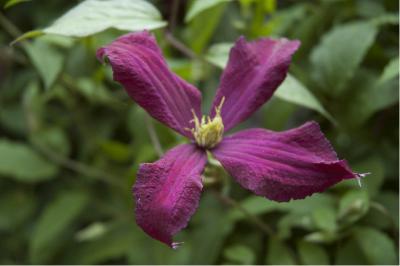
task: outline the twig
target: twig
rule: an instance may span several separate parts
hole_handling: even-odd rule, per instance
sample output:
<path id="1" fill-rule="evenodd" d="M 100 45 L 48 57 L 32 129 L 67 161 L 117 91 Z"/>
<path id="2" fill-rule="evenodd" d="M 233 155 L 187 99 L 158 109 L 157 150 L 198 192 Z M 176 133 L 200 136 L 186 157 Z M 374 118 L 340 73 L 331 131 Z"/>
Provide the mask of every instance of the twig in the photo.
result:
<path id="1" fill-rule="evenodd" d="M 15 38 L 19 37 L 22 33 L 21 32 L 6 16 L 1 12 L 0 13 L 0 25 L 4 28 L 6 32 L 14 38 Z"/>
<path id="2" fill-rule="evenodd" d="M 266 224 L 260 219 L 256 216 L 252 214 L 238 203 L 237 201 L 214 190 L 212 190 L 213 194 L 222 202 L 236 208 L 244 214 L 256 225 L 265 233 L 268 235 L 273 236 L 274 234 L 273 230 Z"/>
<path id="3" fill-rule="evenodd" d="M 112 185 L 125 189 L 126 187 L 121 183 L 117 181 L 116 177 L 108 174 L 98 169 L 90 167 L 82 163 L 73 160 L 63 156 L 56 152 L 44 146 L 37 143 L 33 143 L 34 147 L 47 158 L 55 163 L 60 165 L 67 169 L 68 169 L 81 174 L 85 176 L 89 176 L 105 182 Z"/>
<path id="4" fill-rule="evenodd" d="M 151 120 L 148 115 L 145 115 L 144 119 L 148 133 L 149 133 L 150 139 L 155 150 L 159 157 L 161 157 L 164 153 L 160 142 L 158 136 L 156 132 L 153 124 Z"/>
<path id="5" fill-rule="evenodd" d="M 173 0 L 171 11 L 171 13 L 169 21 L 169 29 L 172 33 L 174 30 L 176 25 L 178 12 L 179 10 L 180 0 Z"/>
<path id="6" fill-rule="evenodd" d="M 169 31 L 165 31 L 165 37 L 166 39 L 171 45 L 172 46 L 181 52 L 186 56 L 192 59 L 202 60 L 203 59 L 196 54 L 189 48 L 184 44 L 173 36 Z"/>

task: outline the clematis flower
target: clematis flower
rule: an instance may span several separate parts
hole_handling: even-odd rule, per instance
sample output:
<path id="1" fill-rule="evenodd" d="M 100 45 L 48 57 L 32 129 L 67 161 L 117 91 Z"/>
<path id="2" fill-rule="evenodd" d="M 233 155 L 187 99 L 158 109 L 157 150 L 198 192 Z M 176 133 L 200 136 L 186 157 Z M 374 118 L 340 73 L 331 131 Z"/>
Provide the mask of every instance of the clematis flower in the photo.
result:
<path id="1" fill-rule="evenodd" d="M 133 191 L 136 202 L 136 222 L 150 236 L 172 247 L 177 246 L 172 237 L 185 227 L 198 206 L 203 185 L 201 175 L 207 161 L 206 151 L 211 152 L 233 178 L 241 185 L 255 194 L 279 202 L 303 198 L 317 192 L 321 192 L 344 179 L 358 178 L 360 175 L 353 173 L 345 161 L 339 159 L 328 141 L 324 136 L 316 122 L 308 122 L 297 128 L 281 132 L 276 132 L 261 128 L 249 129 L 227 136 L 223 134 L 246 119 L 270 99 L 274 92 L 286 77 L 292 54 L 300 47 L 300 42 L 284 39 L 262 39 L 249 43 L 241 36 L 230 51 L 229 61 L 223 73 L 209 116 L 201 116 L 201 93 L 193 86 L 170 71 L 155 38 L 149 33 L 145 32 L 126 34 L 98 51 L 97 55 L 100 60 L 107 57 L 112 67 L 114 80 L 121 84 L 133 100 L 148 112 L 151 116 L 190 140 L 190 143 L 179 145 L 169 151 L 159 160 L 153 163 L 144 163 L 140 165 Z"/>

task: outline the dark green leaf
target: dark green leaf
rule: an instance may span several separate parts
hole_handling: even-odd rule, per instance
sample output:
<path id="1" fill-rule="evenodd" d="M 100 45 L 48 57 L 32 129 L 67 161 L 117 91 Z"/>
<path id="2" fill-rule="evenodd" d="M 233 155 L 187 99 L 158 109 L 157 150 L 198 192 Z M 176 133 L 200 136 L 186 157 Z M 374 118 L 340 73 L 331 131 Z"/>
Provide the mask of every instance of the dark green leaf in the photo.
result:
<path id="1" fill-rule="evenodd" d="M 357 188 L 359 189 L 352 190 L 346 193 L 341 199 L 339 203 L 339 214 L 338 214 L 340 221 L 345 224 L 349 224 L 354 222 L 361 218 L 362 216 L 366 214 L 369 208 L 370 201 L 366 190 L 361 189 L 363 188 Z"/>
<path id="2" fill-rule="evenodd" d="M 31 262 L 35 264 L 45 263 L 50 255 L 47 251 L 67 229 L 78 216 L 88 203 L 88 194 L 84 191 L 73 191 L 69 192 L 65 192 L 57 196 L 44 210 L 36 223 L 31 237 L 30 246 L 30 254 Z"/>
<path id="3" fill-rule="evenodd" d="M 329 265 L 329 257 L 325 249 L 321 246 L 316 244 L 310 243 L 304 241 L 300 241 L 297 243 L 297 247 L 301 263 L 305 265 Z"/>
<path id="4" fill-rule="evenodd" d="M 311 55 L 311 61 L 313 65 L 313 70 L 312 74 L 315 79 L 327 94 L 336 96 L 341 94 L 346 88 L 347 83 L 353 76 L 368 50 L 374 41 L 377 33 L 377 29 L 373 24 L 365 22 L 354 22 L 337 26 L 329 32 L 324 35 L 320 43 L 313 51 Z"/>
<path id="5" fill-rule="evenodd" d="M 26 50 L 33 64 L 37 70 L 40 76 L 44 83 L 46 88 L 49 88 L 54 82 L 58 76 L 62 69 L 65 59 L 62 53 L 46 42 L 45 42 L 40 39 L 36 39 L 33 43 L 26 44 Z"/>
<path id="6" fill-rule="evenodd" d="M 241 245 L 235 245 L 229 247 L 225 249 L 224 254 L 224 258 L 230 262 L 247 265 L 252 264 L 254 264 L 256 258 L 254 253 L 249 247 Z"/>
<path id="7" fill-rule="evenodd" d="M 199 14 L 208 9 L 218 5 L 222 3 L 231 1 L 233 0 L 194 0 L 190 8 L 185 17 L 185 22 L 189 22 L 195 17 Z"/>
<path id="8" fill-rule="evenodd" d="M 283 242 L 275 238 L 271 237 L 268 242 L 268 245 L 266 257 L 266 264 L 285 265 L 291 265 L 296 264 L 295 260 L 291 251 L 287 245 Z"/>
<path id="9" fill-rule="evenodd" d="M 382 264 L 398 264 L 398 260 L 397 256 L 398 252 L 393 241 L 385 234 L 373 228 L 365 227 L 361 227 L 354 230 L 354 236 L 360 247 L 369 264 L 373 264 L 377 265 Z"/>

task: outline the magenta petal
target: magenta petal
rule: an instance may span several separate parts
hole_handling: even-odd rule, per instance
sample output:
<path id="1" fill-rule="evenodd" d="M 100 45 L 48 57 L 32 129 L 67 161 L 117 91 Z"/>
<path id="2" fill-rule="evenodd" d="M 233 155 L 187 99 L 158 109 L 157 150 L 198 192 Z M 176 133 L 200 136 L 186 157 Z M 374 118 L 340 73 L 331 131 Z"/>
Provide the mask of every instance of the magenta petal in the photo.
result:
<path id="1" fill-rule="evenodd" d="M 201 94 L 196 88 L 179 77 L 170 71 L 156 42 L 155 38 L 149 33 L 145 32 L 127 34 L 119 38 L 110 44 L 102 48 L 97 51 L 97 57 L 101 60 L 105 57 L 107 57 L 113 69 L 114 80 L 122 84 L 130 96 L 135 101 L 148 112 L 151 116 L 185 136 L 192 138 L 192 134 L 184 128 L 191 128 L 190 120 L 194 119 L 191 110 L 192 108 L 199 117 L 201 114 Z"/>
<path id="2" fill-rule="evenodd" d="M 136 200 L 136 220 L 138 225 L 148 234 L 152 237 L 172 247 L 176 244 L 172 242 L 172 237 L 182 229 L 187 226 L 189 220 L 197 208 L 202 188 L 201 174 L 205 166 L 207 159 L 206 153 L 195 146 L 191 144 L 184 144 L 176 147 L 167 152 L 161 159 L 154 163 L 146 163 L 141 165 L 137 175 L 137 180 L 133 188 L 133 193 Z"/>
<path id="3" fill-rule="evenodd" d="M 225 102 L 222 108 L 221 114 L 226 131 L 246 119 L 268 100 L 284 79 L 285 79 L 291 59 L 292 54 L 297 50 L 300 45 L 300 41 L 290 41 L 286 39 L 262 39 L 252 42 L 247 42 L 244 37 L 240 37 L 230 52 L 229 61 L 223 73 L 217 93 L 213 103 L 211 114 L 215 114 L 215 106 L 219 105 L 223 97 L 225 97 Z"/>
<path id="4" fill-rule="evenodd" d="M 349 168 L 346 162 L 338 159 L 329 142 L 324 136 L 316 122 L 308 122 L 300 127 L 282 132 L 274 132 L 263 129 L 254 129 L 246 130 L 225 138 L 212 152 L 225 168 L 242 186 L 258 195 L 277 201 L 288 201 L 292 199 L 301 199 L 314 193 L 323 191 L 329 187 L 344 179 L 348 179 L 358 177 Z"/>

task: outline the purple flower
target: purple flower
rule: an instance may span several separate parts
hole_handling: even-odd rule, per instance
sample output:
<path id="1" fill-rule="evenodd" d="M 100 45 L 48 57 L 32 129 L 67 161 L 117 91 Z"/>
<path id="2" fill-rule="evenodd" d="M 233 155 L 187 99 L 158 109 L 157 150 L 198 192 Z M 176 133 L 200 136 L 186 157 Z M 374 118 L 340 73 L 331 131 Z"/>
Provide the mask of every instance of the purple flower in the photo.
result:
<path id="1" fill-rule="evenodd" d="M 224 137 L 224 133 L 246 119 L 267 101 L 285 78 L 293 54 L 298 48 L 301 42 L 284 39 L 262 39 L 249 43 L 243 37 L 239 38 L 231 50 L 227 66 L 223 73 L 209 116 L 201 116 L 201 94 L 197 89 L 170 71 L 153 36 L 147 32 L 125 34 L 110 44 L 98 50 L 97 55 L 99 59 L 107 57 L 113 69 L 114 79 L 123 85 L 129 95 L 153 117 L 191 140 L 191 143 L 179 145 L 169 151 L 159 160 L 153 163 L 145 163 L 140 165 L 133 191 L 136 202 L 136 219 L 139 226 L 152 237 L 172 247 L 176 246 L 172 239 L 175 234 L 185 227 L 198 206 L 202 187 L 201 175 L 207 161 L 206 151 L 210 151 L 232 177 L 245 188 L 258 195 L 277 201 L 288 201 L 292 199 L 301 199 L 314 193 L 322 191 L 344 179 L 356 178 L 360 176 L 352 172 L 345 161 L 339 159 L 316 122 L 308 122 L 297 128 L 282 132 L 275 132 L 261 128 L 249 129 Z"/>

